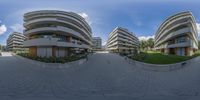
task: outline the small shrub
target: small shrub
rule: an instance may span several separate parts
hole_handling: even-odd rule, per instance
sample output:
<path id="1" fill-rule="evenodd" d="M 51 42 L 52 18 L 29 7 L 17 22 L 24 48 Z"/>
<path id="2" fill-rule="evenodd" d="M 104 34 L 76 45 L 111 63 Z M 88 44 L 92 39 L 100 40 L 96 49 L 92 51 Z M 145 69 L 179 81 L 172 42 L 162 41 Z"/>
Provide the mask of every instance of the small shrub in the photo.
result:
<path id="1" fill-rule="evenodd" d="M 130 58 L 135 60 L 140 61 L 145 59 L 147 55 L 147 53 L 143 52 L 139 52 L 141 53 L 136 53 L 133 55 L 128 58 Z"/>
<path id="2" fill-rule="evenodd" d="M 61 57 L 57 58 L 53 57 L 42 57 L 31 55 L 27 53 L 17 53 L 17 55 L 22 56 L 33 60 L 49 63 L 63 63 L 75 61 L 81 59 L 86 58 L 86 54 L 74 55 L 67 57 Z"/>

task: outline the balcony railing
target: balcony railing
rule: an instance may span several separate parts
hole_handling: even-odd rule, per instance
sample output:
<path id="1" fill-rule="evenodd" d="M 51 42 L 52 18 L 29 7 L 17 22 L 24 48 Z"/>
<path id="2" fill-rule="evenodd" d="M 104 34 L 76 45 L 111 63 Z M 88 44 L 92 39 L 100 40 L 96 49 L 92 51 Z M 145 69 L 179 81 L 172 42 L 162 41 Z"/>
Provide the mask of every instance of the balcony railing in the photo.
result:
<path id="1" fill-rule="evenodd" d="M 192 45 L 191 46 L 191 41 L 186 41 L 184 42 L 171 44 L 166 45 L 167 48 L 171 48 L 180 47 L 191 47 Z"/>
<path id="2" fill-rule="evenodd" d="M 64 47 L 68 47 L 83 48 L 90 48 L 90 46 L 85 44 L 80 44 L 82 45 L 79 44 L 70 42 L 64 41 L 59 40 L 59 38 L 35 38 L 37 39 L 33 39 L 25 41 L 24 42 L 23 46 L 25 47 L 36 46 L 53 46 Z"/>
<path id="3" fill-rule="evenodd" d="M 85 41 L 91 44 L 92 44 L 91 41 L 87 40 L 89 39 L 83 36 L 79 33 L 69 28 L 60 26 L 56 26 L 58 27 L 46 27 L 33 29 L 28 31 L 24 31 L 24 34 L 32 34 L 43 31 L 59 31 L 57 30 L 62 31 L 67 33 L 65 34 L 69 34 L 76 37 L 80 38 Z"/>

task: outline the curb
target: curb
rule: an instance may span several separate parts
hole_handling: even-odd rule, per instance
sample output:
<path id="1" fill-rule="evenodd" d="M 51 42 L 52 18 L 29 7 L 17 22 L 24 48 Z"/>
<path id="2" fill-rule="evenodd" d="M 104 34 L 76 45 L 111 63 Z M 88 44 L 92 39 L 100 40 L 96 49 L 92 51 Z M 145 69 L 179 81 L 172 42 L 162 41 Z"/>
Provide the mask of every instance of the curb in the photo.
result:
<path id="1" fill-rule="evenodd" d="M 193 62 L 191 61 L 197 58 L 197 57 L 190 59 L 186 61 L 180 62 L 173 64 L 151 64 L 138 61 L 134 60 L 131 59 L 127 57 L 128 58 L 125 58 L 128 63 L 129 61 L 129 64 L 136 65 L 140 65 L 141 67 L 140 68 L 148 70 L 157 71 L 171 71 L 180 69 L 186 67 L 186 65 L 189 65 Z"/>
<path id="2" fill-rule="evenodd" d="M 52 69 L 62 69 L 67 68 L 78 65 L 84 64 L 87 60 L 86 59 L 82 59 L 75 61 L 62 64 L 63 63 L 48 63 L 37 61 L 30 59 L 17 55 L 13 54 L 13 56 L 23 60 L 32 64 L 34 64 L 43 68 Z"/>

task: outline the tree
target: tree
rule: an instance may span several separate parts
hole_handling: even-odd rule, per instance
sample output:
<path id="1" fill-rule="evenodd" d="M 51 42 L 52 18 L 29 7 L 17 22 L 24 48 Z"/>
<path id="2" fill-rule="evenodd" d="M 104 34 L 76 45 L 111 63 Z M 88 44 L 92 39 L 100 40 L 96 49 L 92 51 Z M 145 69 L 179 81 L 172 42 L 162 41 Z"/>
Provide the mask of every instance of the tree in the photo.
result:
<path id="1" fill-rule="evenodd" d="M 151 51 L 154 47 L 154 40 L 155 39 L 151 38 L 147 40 L 147 47 L 151 49 Z"/>
<path id="2" fill-rule="evenodd" d="M 146 50 L 147 44 L 148 43 L 144 40 L 141 40 L 140 43 L 140 47 L 142 50 Z"/>
<path id="3" fill-rule="evenodd" d="M 140 48 L 144 51 L 148 50 L 152 50 L 154 47 L 154 40 L 155 39 L 151 38 L 147 40 L 141 40 L 140 43 Z"/>

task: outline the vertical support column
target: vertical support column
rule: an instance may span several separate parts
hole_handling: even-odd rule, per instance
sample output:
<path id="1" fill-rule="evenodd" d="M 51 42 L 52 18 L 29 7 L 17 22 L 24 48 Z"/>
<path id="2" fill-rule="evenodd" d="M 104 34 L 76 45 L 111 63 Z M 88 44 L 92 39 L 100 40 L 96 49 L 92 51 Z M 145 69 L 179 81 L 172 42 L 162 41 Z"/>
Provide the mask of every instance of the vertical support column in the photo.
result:
<path id="1" fill-rule="evenodd" d="M 56 57 L 56 48 L 58 47 L 53 46 L 52 49 L 52 56 L 55 57 Z"/>
<path id="2" fill-rule="evenodd" d="M 67 57 L 71 55 L 71 52 L 69 47 L 67 48 L 65 48 L 65 56 Z M 72 37 L 70 36 L 66 36 L 66 40 L 67 42 L 71 42 L 72 41 Z"/>
<path id="3" fill-rule="evenodd" d="M 183 48 L 185 49 L 185 56 L 188 56 L 188 47 Z"/>
<path id="4" fill-rule="evenodd" d="M 64 49 L 65 51 L 65 57 L 68 57 L 69 55 L 69 50 L 68 49 L 70 48 L 66 48 Z"/>
<path id="5" fill-rule="evenodd" d="M 35 47 L 29 47 L 29 55 L 33 56 L 37 56 L 37 47 L 33 46 Z"/>
<path id="6" fill-rule="evenodd" d="M 180 49 L 176 47 L 175 49 L 174 47 L 174 54 L 177 55 L 179 54 L 177 53 L 181 51 L 179 51 Z"/>
<path id="7" fill-rule="evenodd" d="M 71 51 L 70 48 L 66 48 L 66 53 L 67 51 L 66 56 L 70 56 L 71 55 Z"/>
<path id="8" fill-rule="evenodd" d="M 169 54 L 169 49 L 167 48 L 165 48 L 164 51 L 165 54 Z"/>

